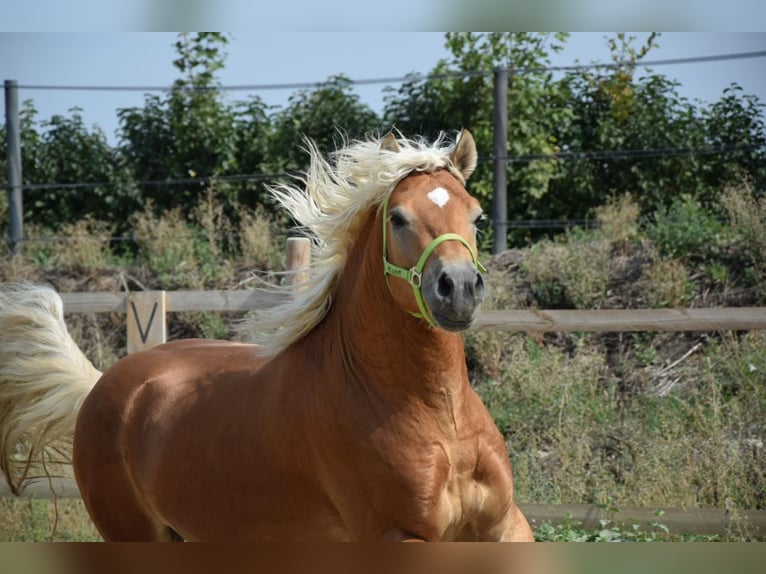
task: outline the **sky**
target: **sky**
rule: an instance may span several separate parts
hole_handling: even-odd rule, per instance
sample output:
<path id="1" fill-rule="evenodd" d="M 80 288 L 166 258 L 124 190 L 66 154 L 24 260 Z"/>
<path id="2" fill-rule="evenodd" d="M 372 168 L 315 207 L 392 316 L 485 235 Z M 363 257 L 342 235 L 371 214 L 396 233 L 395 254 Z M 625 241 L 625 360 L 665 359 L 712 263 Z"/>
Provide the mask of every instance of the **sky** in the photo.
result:
<path id="1" fill-rule="evenodd" d="M 314 31 L 392 31 L 484 30 L 488 31 L 628 29 L 762 31 L 766 17 L 766 4 L 761 0 L 504 0 L 389 0 L 385 2 L 360 2 L 356 0 L 282 0 L 275 1 L 235 0 L 0 0 L 0 31 L 79 31 L 92 30 L 115 31 L 159 30 Z"/>
<path id="2" fill-rule="evenodd" d="M 179 75 L 173 66 L 175 33 L 129 32 L 108 32 L 88 33 L 54 32 L 21 33 L 0 32 L 0 80 L 15 79 L 20 85 L 19 100 L 32 99 L 42 121 L 56 114 L 66 114 L 74 106 L 80 107 L 86 124 L 100 126 L 113 144 L 118 127 L 117 108 L 143 105 L 145 91 L 40 90 L 25 86 L 169 86 Z M 448 57 L 443 32 L 232 32 L 225 67 L 218 75 L 223 86 L 320 82 L 340 73 L 354 80 L 378 78 L 400 78 L 411 72 L 428 73 L 439 59 Z M 678 92 L 691 100 L 716 101 L 730 83 L 735 82 L 766 104 L 766 57 L 751 59 L 652 67 L 654 71 L 682 82 Z M 658 38 L 659 47 L 651 51 L 647 59 L 658 60 L 759 51 L 766 51 L 766 32 L 741 33 L 665 32 Z M 576 31 L 569 39 L 563 52 L 552 59 L 554 65 L 610 61 L 605 38 L 606 33 Z M 355 86 L 355 92 L 378 113 L 383 109 L 384 84 Z M 270 105 L 284 106 L 295 89 L 254 91 Z M 237 101 L 247 99 L 249 92 L 235 91 L 229 96 Z M 448 130 L 460 126 L 444 126 Z"/>

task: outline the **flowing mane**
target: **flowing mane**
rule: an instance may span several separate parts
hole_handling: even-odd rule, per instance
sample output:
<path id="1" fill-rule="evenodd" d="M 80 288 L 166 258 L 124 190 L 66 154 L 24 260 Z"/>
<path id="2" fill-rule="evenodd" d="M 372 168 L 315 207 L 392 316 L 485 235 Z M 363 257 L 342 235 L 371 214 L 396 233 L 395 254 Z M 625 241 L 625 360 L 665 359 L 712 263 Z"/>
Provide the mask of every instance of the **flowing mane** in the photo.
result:
<path id="1" fill-rule="evenodd" d="M 400 180 L 413 171 L 431 172 L 446 167 L 463 183 L 463 175 L 451 163 L 449 157 L 454 145 L 442 134 L 432 143 L 398 137 L 399 151 L 382 150 L 380 140 L 356 141 L 330 155 L 331 162 L 323 158 L 313 141 L 306 140 L 306 150 L 310 156 L 310 166 L 303 176 L 296 178 L 300 186 L 281 184 L 268 189 L 299 225 L 299 229 L 312 240 L 313 253 L 307 281 L 298 285 L 287 285 L 277 289 L 287 295 L 285 302 L 270 309 L 261 311 L 243 323 L 243 332 L 250 334 L 261 344 L 265 355 L 274 356 L 311 331 L 323 318 L 331 306 L 334 289 L 366 214 L 373 208 L 378 208 Z"/>

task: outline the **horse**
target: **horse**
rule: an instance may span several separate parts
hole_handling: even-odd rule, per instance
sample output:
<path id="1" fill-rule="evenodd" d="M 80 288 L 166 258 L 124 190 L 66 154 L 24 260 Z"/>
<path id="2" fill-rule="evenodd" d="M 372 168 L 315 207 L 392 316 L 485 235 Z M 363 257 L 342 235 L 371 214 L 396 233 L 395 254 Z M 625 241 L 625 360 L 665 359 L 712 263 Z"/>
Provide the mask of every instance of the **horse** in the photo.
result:
<path id="1" fill-rule="evenodd" d="M 64 323 L 61 298 L 50 288 L 17 283 L 0 290 L 0 464 L 18 492 L 26 472 L 52 450 L 71 461 L 81 497 L 99 533 L 109 541 L 533 541 L 531 528 L 515 502 L 512 472 L 503 436 L 469 382 L 461 333 L 473 325 L 485 294 L 484 269 L 477 257 L 476 226 L 483 210 L 464 187 L 478 160 L 471 132 L 462 130 L 453 141 L 442 134 L 433 143 L 396 134 L 350 142 L 326 157 L 307 139 L 310 167 L 295 181 L 270 187 L 272 195 L 314 241 L 315 255 L 306 282 L 287 287 L 291 295 L 247 323 L 259 333 L 254 342 L 189 339 L 174 341 L 123 357 L 100 374 L 71 339 Z"/>

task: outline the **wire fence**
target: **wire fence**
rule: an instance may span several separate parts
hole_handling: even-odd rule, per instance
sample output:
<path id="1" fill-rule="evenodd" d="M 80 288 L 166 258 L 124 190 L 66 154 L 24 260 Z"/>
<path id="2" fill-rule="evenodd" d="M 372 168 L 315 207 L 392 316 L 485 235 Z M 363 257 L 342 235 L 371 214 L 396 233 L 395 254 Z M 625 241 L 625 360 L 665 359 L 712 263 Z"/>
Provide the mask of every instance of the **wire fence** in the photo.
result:
<path id="1" fill-rule="evenodd" d="M 174 85 L 168 86 L 72 85 L 19 84 L 19 89 L 36 90 L 99 91 L 127 91 L 160 92 L 172 91 L 193 92 L 259 91 L 282 90 L 311 89 L 327 85 L 327 81 L 307 82 L 205 86 Z M 751 59 L 766 57 L 766 50 L 693 57 L 636 61 L 621 61 L 610 63 L 596 63 L 538 67 L 516 67 L 504 68 L 511 74 L 523 74 L 557 72 L 572 72 L 603 69 L 642 68 Z M 404 83 L 410 81 L 421 81 L 425 82 L 470 77 L 488 77 L 494 74 L 494 70 L 475 70 L 459 71 L 437 74 L 424 74 L 414 73 L 403 76 L 356 79 L 348 79 L 350 85 L 371 85 Z"/>
<path id="2" fill-rule="evenodd" d="M 547 160 L 566 161 L 615 160 L 626 159 L 647 159 L 663 157 L 676 157 L 698 155 L 722 155 L 766 151 L 763 146 L 751 145 L 731 145 L 694 148 L 687 147 L 621 150 L 577 151 L 564 151 L 556 153 L 497 156 L 479 156 L 478 161 L 482 163 L 489 163 L 499 159 L 511 164 L 521 164 Z M 144 180 L 85 182 L 61 183 L 39 183 L 21 184 L 21 190 L 28 191 L 59 189 L 63 190 L 74 189 L 95 189 L 125 185 L 150 186 L 191 185 L 209 185 L 215 183 L 260 182 L 269 182 L 298 176 L 299 172 L 275 172 L 269 173 L 237 174 L 213 176 Z M 10 189 L 10 185 L 2 184 L 0 190 Z"/>
<path id="3" fill-rule="evenodd" d="M 675 147 L 648 149 L 602 150 L 581 151 L 567 150 L 548 154 L 492 155 L 479 157 L 478 162 L 485 163 L 501 160 L 509 164 L 527 164 L 537 161 L 601 161 L 636 160 L 669 157 L 723 155 L 765 151 L 762 145 L 724 145 L 700 147 Z M 270 173 L 231 174 L 215 176 L 121 181 L 26 183 L 16 187 L 23 191 L 76 190 L 99 190 L 121 186 L 150 187 L 190 185 L 204 186 L 219 183 L 263 183 L 277 181 L 296 176 L 297 172 L 276 172 Z M 254 91 L 312 89 L 331 84 L 332 81 L 206 86 L 173 85 L 169 86 L 79 85 L 18 84 L 16 88 L 27 90 L 99 91 L 123 91 L 164 92 L 169 91 L 202 92 Z M 523 74 L 654 67 L 762 58 L 766 57 L 766 50 L 683 58 L 566 65 L 560 66 L 505 68 L 509 74 Z M 434 74 L 410 74 L 403 76 L 354 79 L 344 79 L 351 85 L 394 84 L 408 82 L 430 82 L 440 80 L 492 76 L 496 70 L 469 70 Z M 598 226 L 597 220 L 523 220 L 499 222 L 509 229 L 547 229 Z M 51 242 L 64 241 L 63 237 L 52 236 L 31 239 L 27 238 L 22 242 Z M 137 241 L 131 236 L 109 237 L 110 242 Z M 13 186 L 2 183 L 0 190 L 11 190 Z"/>

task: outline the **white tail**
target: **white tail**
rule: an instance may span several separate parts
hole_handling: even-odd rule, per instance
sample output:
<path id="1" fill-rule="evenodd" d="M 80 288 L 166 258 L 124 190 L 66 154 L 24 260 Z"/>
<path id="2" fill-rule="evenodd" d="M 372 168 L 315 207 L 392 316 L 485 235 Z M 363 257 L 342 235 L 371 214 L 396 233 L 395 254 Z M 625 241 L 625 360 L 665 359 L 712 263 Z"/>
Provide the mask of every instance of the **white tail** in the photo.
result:
<path id="1" fill-rule="evenodd" d="M 83 401 L 101 375 L 78 347 L 69 334 L 63 319 L 63 302 L 57 293 L 50 288 L 26 283 L 13 283 L 0 286 L 0 469 L 6 476 L 13 493 L 19 494 L 31 468 L 42 468 L 47 475 L 50 463 L 70 463 L 72 442 L 77 414 Z"/>

